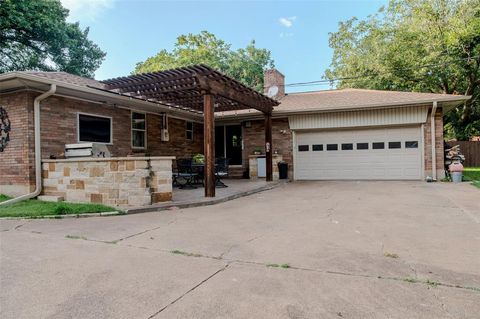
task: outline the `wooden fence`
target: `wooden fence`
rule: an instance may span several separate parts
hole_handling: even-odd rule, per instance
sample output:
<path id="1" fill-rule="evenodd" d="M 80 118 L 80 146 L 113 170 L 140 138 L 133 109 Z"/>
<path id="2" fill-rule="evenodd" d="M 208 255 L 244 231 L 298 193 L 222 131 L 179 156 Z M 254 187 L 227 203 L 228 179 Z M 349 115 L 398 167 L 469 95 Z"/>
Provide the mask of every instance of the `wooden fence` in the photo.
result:
<path id="1" fill-rule="evenodd" d="M 465 161 L 464 166 L 467 167 L 480 167 L 480 141 L 450 141 L 446 143 L 451 147 L 457 145 L 461 146 L 460 147 L 461 152 L 465 157 Z"/>

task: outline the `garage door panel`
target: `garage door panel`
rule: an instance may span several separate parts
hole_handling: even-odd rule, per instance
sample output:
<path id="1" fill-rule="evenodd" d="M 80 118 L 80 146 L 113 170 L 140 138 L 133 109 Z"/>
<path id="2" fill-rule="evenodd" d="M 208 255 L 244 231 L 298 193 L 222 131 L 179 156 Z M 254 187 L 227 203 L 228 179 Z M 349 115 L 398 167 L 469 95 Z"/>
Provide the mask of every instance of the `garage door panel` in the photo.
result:
<path id="1" fill-rule="evenodd" d="M 343 179 L 421 179 L 421 135 L 420 126 L 388 128 L 306 132 L 296 132 L 296 140 L 295 177 L 300 180 Z M 418 141 L 418 148 L 406 148 L 405 141 Z M 338 144 L 338 151 L 327 151 L 327 144 Z M 323 144 L 323 151 L 312 151 L 312 145 Z M 384 143 L 384 149 L 373 149 L 372 143 Z M 357 149 L 357 143 L 368 143 L 368 149 Z M 353 144 L 353 150 L 342 150 L 342 144 Z M 308 151 L 302 152 L 298 151 L 298 145 L 308 145 Z M 389 148 L 389 142 L 397 142 L 390 147 L 398 147 L 400 141 L 400 148 Z"/>

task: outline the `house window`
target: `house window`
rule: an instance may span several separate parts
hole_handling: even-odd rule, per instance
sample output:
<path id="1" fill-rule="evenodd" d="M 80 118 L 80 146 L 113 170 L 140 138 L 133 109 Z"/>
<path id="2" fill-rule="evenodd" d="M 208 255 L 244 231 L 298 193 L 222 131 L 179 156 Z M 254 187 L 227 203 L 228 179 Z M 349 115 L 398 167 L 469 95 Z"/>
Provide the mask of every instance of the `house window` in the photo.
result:
<path id="1" fill-rule="evenodd" d="M 189 140 L 193 140 L 193 122 L 188 122 L 187 120 L 186 125 L 186 139 Z"/>
<path id="2" fill-rule="evenodd" d="M 146 146 L 146 115 L 147 114 L 143 113 L 132 112 L 131 115 L 131 121 L 132 143 L 132 147 L 135 148 L 145 148 Z"/>
<path id="3" fill-rule="evenodd" d="M 89 142 L 104 143 L 108 144 L 112 143 L 112 120 L 110 117 L 106 117 L 95 115 L 86 114 L 78 113 L 77 123 L 78 133 L 78 142 Z"/>
<path id="4" fill-rule="evenodd" d="M 312 151 L 323 151 L 323 144 L 313 144 L 312 147 Z"/>
<path id="5" fill-rule="evenodd" d="M 353 144 L 351 143 L 344 143 L 346 144 L 342 144 L 341 147 L 342 150 L 353 150 Z"/>
<path id="6" fill-rule="evenodd" d="M 334 151 L 338 150 L 338 144 L 327 144 L 327 151 Z"/>
<path id="7" fill-rule="evenodd" d="M 369 144 L 367 143 L 357 143 L 357 150 L 368 150 L 369 148 Z"/>
<path id="8" fill-rule="evenodd" d="M 372 144 L 372 148 L 375 149 L 384 149 L 385 147 L 384 142 L 375 142 L 373 143 Z"/>
<path id="9" fill-rule="evenodd" d="M 298 147 L 298 151 L 301 152 L 309 151 L 309 145 L 299 145 Z"/>
<path id="10" fill-rule="evenodd" d="M 418 141 L 406 141 L 405 144 L 405 148 L 418 148 Z"/>
<path id="11" fill-rule="evenodd" d="M 401 142 L 390 142 L 388 143 L 389 149 L 400 149 L 401 147 Z"/>

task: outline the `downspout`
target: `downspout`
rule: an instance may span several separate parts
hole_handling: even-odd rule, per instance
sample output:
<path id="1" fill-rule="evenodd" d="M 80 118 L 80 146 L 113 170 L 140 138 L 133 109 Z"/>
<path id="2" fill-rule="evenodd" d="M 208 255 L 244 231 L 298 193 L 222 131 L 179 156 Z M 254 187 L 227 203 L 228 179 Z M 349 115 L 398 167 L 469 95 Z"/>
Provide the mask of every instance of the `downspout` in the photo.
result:
<path id="1" fill-rule="evenodd" d="M 437 179 L 436 158 L 436 141 L 435 134 L 436 136 L 435 125 L 435 118 L 437 107 L 437 101 L 434 101 L 433 104 L 431 115 L 431 138 L 432 168 L 432 177 L 435 182 Z"/>
<path id="2" fill-rule="evenodd" d="M 36 186 L 34 192 L 17 197 L 0 203 L 0 205 L 6 205 L 11 204 L 28 199 L 36 197 L 41 193 L 42 189 L 42 173 L 41 156 L 40 115 L 40 102 L 48 97 L 52 95 L 56 92 L 56 84 L 51 84 L 50 89 L 46 92 L 40 95 L 34 99 L 34 127 L 35 149 L 35 168 Z"/>

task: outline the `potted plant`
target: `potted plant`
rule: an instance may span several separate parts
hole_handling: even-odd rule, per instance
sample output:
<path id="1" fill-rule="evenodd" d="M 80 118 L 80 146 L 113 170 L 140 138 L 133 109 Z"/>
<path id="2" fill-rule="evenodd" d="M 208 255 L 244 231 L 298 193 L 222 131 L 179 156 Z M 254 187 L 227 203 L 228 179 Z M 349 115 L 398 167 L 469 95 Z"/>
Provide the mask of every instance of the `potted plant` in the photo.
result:
<path id="1" fill-rule="evenodd" d="M 195 164 L 204 164 L 205 160 L 205 158 L 203 154 L 195 154 L 192 158 L 192 162 Z"/>
<path id="2" fill-rule="evenodd" d="M 255 149 L 254 147 L 253 154 L 256 155 L 261 155 L 262 153 L 262 149 L 260 147 L 256 147 Z"/>

